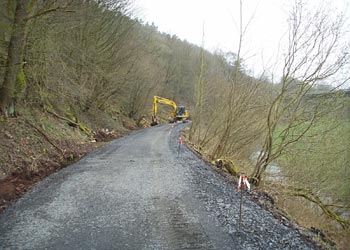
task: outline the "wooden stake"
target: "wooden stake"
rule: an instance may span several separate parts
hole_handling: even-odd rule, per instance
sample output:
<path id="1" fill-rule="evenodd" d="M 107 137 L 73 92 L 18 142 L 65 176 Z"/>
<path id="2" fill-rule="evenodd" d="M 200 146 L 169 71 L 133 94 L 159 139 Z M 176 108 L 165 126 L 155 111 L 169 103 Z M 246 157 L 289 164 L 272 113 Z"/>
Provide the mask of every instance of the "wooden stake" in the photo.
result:
<path id="1" fill-rule="evenodd" d="M 241 229 L 242 221 L 242 214 L 243 210 L 242 212 L 243 198 L 243 190 L 240 190 L 241 195 L 240 198 L 240 208 L 239 221 L 239 225 Z"/>

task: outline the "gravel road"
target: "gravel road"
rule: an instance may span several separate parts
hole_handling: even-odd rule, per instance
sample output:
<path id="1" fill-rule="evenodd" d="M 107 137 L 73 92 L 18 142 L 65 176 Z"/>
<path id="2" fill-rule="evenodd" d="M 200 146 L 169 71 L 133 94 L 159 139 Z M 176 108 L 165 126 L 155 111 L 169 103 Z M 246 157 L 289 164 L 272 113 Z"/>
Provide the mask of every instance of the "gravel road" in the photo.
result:
<path id="1" fill-rule="evenodd" d="M 0 215 L 0 249 L 161 249 L 313 249 L 312 245 L 303 241 L 298 232 L 283 225 L 268 212 L 246 197 L 243 206 L 244 212 L 243 227 L 239 228 L 239 193 L 219 175 L 182 145 L 179 152 L 178 139 L 179 131 L 186 125 L 165 125 L 142 130 L 112 142 L 107 146 L 87 156 L 80 161 L 43 180 L 24 196 Z"/>

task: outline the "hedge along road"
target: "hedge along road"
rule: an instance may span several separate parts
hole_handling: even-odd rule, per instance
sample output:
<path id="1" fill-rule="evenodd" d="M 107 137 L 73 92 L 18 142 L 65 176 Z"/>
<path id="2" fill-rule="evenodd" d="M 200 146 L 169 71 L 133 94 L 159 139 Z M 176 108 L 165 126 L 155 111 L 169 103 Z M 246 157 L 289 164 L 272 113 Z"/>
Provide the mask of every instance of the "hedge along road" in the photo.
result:
<path id="1" fill-rule="evenodd" d="M 85 157 L 80 161 L 43 180 L 24 196 L 0 215 L 0 249 L 217 249 L 313 249 L 312 245 L 303 241 L 298 232 L 283 225 L 268 212 L 247 198 L 244 202 L 243 228 L 239 228 L 239 194 L 234 186 L 229 184 L 219 175 L 182 145 L 179 151 L 178 137 L 179 132 L 186 125 L 165 125 L 142 130 L 112 142 L 102 149 Z"/>

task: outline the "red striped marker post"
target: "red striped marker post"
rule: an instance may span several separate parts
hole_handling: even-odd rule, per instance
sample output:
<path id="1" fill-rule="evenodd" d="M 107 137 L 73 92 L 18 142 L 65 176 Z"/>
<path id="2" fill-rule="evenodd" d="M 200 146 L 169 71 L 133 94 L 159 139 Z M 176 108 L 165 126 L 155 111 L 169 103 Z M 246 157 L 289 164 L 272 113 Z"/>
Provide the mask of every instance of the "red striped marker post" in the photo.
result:
<path id="1" fill-rule="evenodd" d="M 178 155 L 180 152 L 181 146 L 183 142 L 183 140 L 181 136 L 179 138 L 178 144 L 179 142 Z"/>
<path id="2" fill-rule="evenodd" d="M 250 185 L 249 183 L 246 175 L 241 175 L 239 178 L 238 184 L 237 188 L 239 192 L 240 191 L 241 194 L 240 199 L 240 215 L 239 224 L 241 228 L 242 222 L 242 210 L 243 200 L 243 196 L 242 187 L 245 191 L 245 189 L 249 189 L 247 190 L 250 191 Z"/>

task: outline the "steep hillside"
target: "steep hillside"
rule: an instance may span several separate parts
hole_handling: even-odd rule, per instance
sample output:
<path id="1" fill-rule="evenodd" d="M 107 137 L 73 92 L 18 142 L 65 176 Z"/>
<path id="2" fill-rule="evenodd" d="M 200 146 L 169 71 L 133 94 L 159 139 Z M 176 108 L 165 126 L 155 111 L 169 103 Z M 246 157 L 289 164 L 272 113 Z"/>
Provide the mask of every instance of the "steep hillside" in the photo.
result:
<path id="1" fill-rule="evenodd" d="M 102 113 L 93 117 L 93 120 L 87 120 L 92 117 L 87 117 L 79 116 L 79 121 L 70 122 L 68 118 L 62 117 L 57 114 L 53 115 L 40 109 L 22 108 L 17 111 L 17 117 L 0 121 L 0 135 L 1 139 L 0 146 L 0 210 L 4 209 L 10 202 L 19 197 L 35 183 L 50 174 L 78 160 L 86 154 L 104 145 L 108 141 L 124 135 L 130 131 L 138 128 L 134 121 L 126 117 L 117 121 L 111 118 L 107 119 L 106 115 Z M 88 128 L 82 120 L 86 121 L 86 124 L 94 125 Z M 102 127 L 97 127 L 101 124 L 105 125 Z"/>

